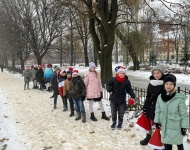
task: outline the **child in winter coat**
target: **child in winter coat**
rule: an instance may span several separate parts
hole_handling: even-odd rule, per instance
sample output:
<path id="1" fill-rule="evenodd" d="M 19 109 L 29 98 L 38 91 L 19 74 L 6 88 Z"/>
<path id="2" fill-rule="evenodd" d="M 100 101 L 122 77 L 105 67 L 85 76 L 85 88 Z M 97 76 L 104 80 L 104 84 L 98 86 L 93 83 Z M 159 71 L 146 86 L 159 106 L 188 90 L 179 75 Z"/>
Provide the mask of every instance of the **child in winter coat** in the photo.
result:
<path id="1" fill-rule="evenodd" d="M 178 149 L 179 150 L 184 150 L 183 145 L 183 137 L 186 133 L 186 129 L 189 128 L 189 117 L 187 112 L 186 101 L 187 97 L 181 94 L 176 92 L 175 88 L 176 84 L 176 78 L 174 75 L 170 74 L 171 75 L 166 76 L 164 80 L 164 89 L 159 96 L 156 104 L 156 108 L 154 121 L 156 125 L 157 128 L 161 127 L 161 132 L 162 132 L 161 136 L 161 140 L 162 142 L 165 146 L 165 150 L 172 150 L 172 145 L 177 145 Z"/>
<path id="2" fill-rule="evenodd" d="M 155 66 L 151 71 L 151 75 L 152 74 L 149 79 L 150 79 L 149 84 L 147 90 L 147 94 L 145 102 L 144 101 L 143 111 L 147 118 L 149 119 L 151 127 L 155 125 L 154 123 L 155 111 L 156 102 L 159 95 L 164 89 L 164 80 L 163 82 L 165 71 L 163 66 L 157 65 L 159 66 Z M 140 143 L 142 145 L 147 145 L 151 137 L 152 130 L 150 130 L 150 132 L 146 135 L 145 139 L 141 140 Z"/>
<path id="3" fill-rule="evenodd" d="M 67 107 L 67 97 L 69 99 L 70 107 L 71 114 L 69 115 L 70 117 L 74 116 L 74 103 L 72 98 L 71 97 L 70 90 L 69 92 L 70 87 L 70 83 L 72 79 L 72 72 L 73 71 L 69 70 L 67 72 L 67 78 L 64 83 L 63 93 L 63 97 L 64 96 L 66 100 L 65 101 L 66 109 Z"/>
<path id="4" fill-rule="evenodd" d="M 59 87 L 58 85 L 59 89 L 59 94 L 62 98 L 63 104 L 63 111 L 66 111 L 67 110 L 67 106 L 65 105 L 68 104 L 64 101 L 68 100 L 64 97 L 66 96 L 63 96 L 64 84 L 65 80 L 67 79 L 67 75 L 65 70 L 63 70 L 60 72 L 59 83 Z"/>
<path id="5" fill-rule="evenodd" d="M 81 77 L 82 76 L 79 76 L 78 70 L 73 70 L 72 77 L 72 79 L 70 83 L 70 87 L 69 89 L 71 96 L 74 101 L 76 109 L 77 115 L 78 116 L 74 119 L 77 120 L 81 119 L 81 114 L 82 116 L 82 122 L 85 123 L 86 121 L 86 116 L 85 109 L 83 104 L 83 100 L 82 98 L 86 96 L 86 88 L 84 82 Z"/>
<path id="6" fill-rule="evenodd" d="M 110 103 L 111 107 L 112 119 L 112 123 L 111 128 L 114 129 L 116 128 L 117 118 L 117 112 L 118 114 L 118 123 L 117 128 L 120 129 L 122 128 L 122 126 L 124 114 L 126 107 L 126 90 L 131 97 L 131 98 L 135 99 L 135 95 L 132 89 L 131 84 L 127 76 L 124 68 L 119 68 L 116 74 L 116 77 L 114 77 L 110 80 L 107 82 L 106 86 L 107 90 L 110 94 L 110 98 L 109 98 L 111 102 Z"/>
<path id="7" fill-rule="evenodd" d="M 89 71 L 85 76 L 84 80 L 87 90 L 87 100 L 89 100 L 89 108 L 91 115 L 90 119 L 93 121 L 97 121 L 97 120 L 94 115 L 93 106 L 94 101 L 97 101 L 99 103 L 99 107 L 100 107 L 102 113 L 102 117 L 100 118 L 107 120 L 109 120 L 110 119 L 106 116 L 103 105 L 102 100 L 103 93 L 102 92 L 102 85 L 100 77 L 96 71 L 96 69 L 95 71 L 96 65 L 92 62 L 90 63 L 89 64 Z"/>
<path id="8" fill-rule="evenodd" d="M 32 72 L 30 71 L 28 66 L 26 66 L 26 69 L 23 74 L 24 78 L 24 82 L 25 82 L 24 86 L 24 90 L 26 90 L 26 86 L 27 84 L 27 89 L 29 89 L 29 83 L 31 80 L 32 76 Z"/>
<path id="9" fill-rule="evenodd" d="M 54 93 L 54 109 L 58 108 L 57 107 L 57 98 L 59 94 L 58 89 L 58 82 L 59 80 L 58 75 L 60 71 L 60 68 L 58 67 L 56 67 L 55 70 L 56 73 L 54 74 L 52 78 L 51 83 Z"/>

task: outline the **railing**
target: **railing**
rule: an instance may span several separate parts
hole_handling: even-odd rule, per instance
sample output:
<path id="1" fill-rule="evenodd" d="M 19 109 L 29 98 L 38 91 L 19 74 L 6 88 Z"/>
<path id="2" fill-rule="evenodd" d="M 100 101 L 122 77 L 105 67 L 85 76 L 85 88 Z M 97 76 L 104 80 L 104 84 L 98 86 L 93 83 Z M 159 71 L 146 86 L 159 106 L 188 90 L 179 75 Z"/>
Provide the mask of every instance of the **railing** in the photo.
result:
<path id="1" fill-rule="evenodd" d="M 143 105 L 146 98 L 146 96 L 147 90 L 143 88 L 132 87 L 133 90 L 136 96 L 136 103 L 132 106 L 128 106 L 127 104 L 127 107 L 129 110 L 140 111 L 142 110 Z M 183 90 L 179 87 L 177 87 L 178 94 L 179 93 L 181 93 L 187 96 L 188 96 L 189 100 L 190 98 L 190 90 L 185 87 L 185 89 Z M 105 88 L 103 91 L 103 98 L 108 100 L 109 98 L 109 94 Z M 126 99 L 127 101 L 130 97 L 130 95 L 128 94 L 126 94 Z"/>

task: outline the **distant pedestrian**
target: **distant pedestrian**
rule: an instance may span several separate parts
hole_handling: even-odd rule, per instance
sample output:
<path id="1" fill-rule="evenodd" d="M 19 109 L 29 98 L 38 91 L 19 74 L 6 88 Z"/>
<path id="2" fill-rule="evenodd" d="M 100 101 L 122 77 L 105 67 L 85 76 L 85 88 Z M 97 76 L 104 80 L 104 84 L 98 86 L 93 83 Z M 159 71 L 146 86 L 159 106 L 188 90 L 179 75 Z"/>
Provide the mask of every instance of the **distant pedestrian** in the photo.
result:
<path id="1" fill-rule="evenodd" d="M 100 76 L 99 75 L 95 69 L 96 69 L 96 65 L 92 62 L 90 63 L 89 64 L 89 71 L 85 76 L 84 80 L 87 90 L 87 97 L 86 95 L 88 102 L 89 100 L 89 108 L 91 115 L 90 119 L 93 121 L 97 121 L 97 120 L 94 114 L 93 108 L 93 104 L 94 102 L 98 102 L 102 113 L 102 117 L 100 118 L 107 120 L 109 120 L 110 119 L 106 116 L 105 111 L 104 109 L 102 100 L 103 94 L 102 90 L 103 90 Z"/>
<path id="2" fill-rule="evenodd" d="M 70 90 L 69 92 L 70 87 L 70 83 L 72 79 L 72 72 L 73 71 L 69 70 L 67 72 L 67 78 L 64 83 L 63 96 L 67 97 L 66 98 L 65 104 L 67 108 L 67 99 L 69 99 L 70 106 L 70 110 L 71 112 L 69 116 L 71 117 L 74 116 L 74 102 L 70 94 Z"/>
<path id="3" fill-rule="evenodd" d="M 111 128 L 114 129 L 116 128 L 117 120 L 117 112 L 118 114 L 118 123 L 117 128 L 120 129 L 122 128 L 123 119 L 126 107 L 126 90 L 129 95 L 130 95 L 132 99 L 135 99 L 135 95 L 132 89 L 131 84 L 127 76 L 126 77 L 126 72 L 124 68 L 122 67 L 119 68 L 116 74 L 116 77 L 114 77 L 107 82 L 106 87 L 107 91 L 110 93 L 110 98 L 109 98 L 111 102 L 110 103 L 111 107 L 112 119 L 112 123 Z"/>
<path id="4" fill-rule="evenodd" d="M 63 70 L 60 72 L 59 81 L 58 87 L 59 89 L 59 94 L 62 98 L 63 106 L 63 111 L 67 111 L 68 110 L 67 105 L 67 99 L 64 95 L 63 97 L 64 83 L 67 78 L 67 75 L 65 70 Z"/>
<path id="5" fill-rule="evenodd" d="M 43 82 L 44 72 L 42 68 L 42 66 L 38 66 L 38 69 L 36 73 L 36 79 L 40 86 L 39 89 L 42 90 L 43 90 Z"/>
<path id="6" fill-rule="evenodd" d="M 187 111 L 186 101 L 187 97 L 184 95 L 176 92 L 175 85 L 176 87 L 176 78 L 174 75 L 170 74 L 171 75 L 166 76 L 164 80 L 164 89 L 159 96 L 157 100 L 156 107 L 154 122 L 156 123 L 156 127 L 161 129 L 161 140 L 162 142 L 165 146 L 165 150 L 172 150 L 172 145 L 177 145 L 178 149 L 179 150 L 184 150 L 183 143 L 183 137 L 186 133 L 186 129 L 189 128 L 189 117 Z"/>
<path id="7" fill-rule="evenodd" d="M 24 86 L 24 90 L 26 90 L 26 86 L 27 84 L 27 89 L 29 89 L 29 82 L 30 82 L 32 77 L 32 73 L 29 69 L 29 66 L 26 66 L 25 69 L 26 69 L 23 74 L 24 78 L 24 82 L 25 82 Z"/>
<path id="8" fill-rule="evenodd" d="M 47 86 L 47 90 L 45 90 L 50 92 L 50 83 L 53 75 L 53 71 L 51 67 L 51 64 L 47 64 L 47 66 L 44 72 L 44 79 Z"/>
<path id="9" fill-rule="evenodd" d="M 157 65 L 151 71 L 151 76 L 148 78 L 150 79 L 149 84 L 147 90 L 146 98 L 144 103 L 143 110 L 143 111 L 145 115 L 149 120 L 149 121 L 151 128 L 149 132 L 144 139 L 140 141 L 140 144 L 143 145 L 147 145 L 151 137 L 152 133 L 152 128 L 155 124 L 154 122 L 155 112 L 155 108 L 157 99 L 159 95 L 164 89 L 164 80 L 163 82 L 165 75 L 165 71 L 163 66 Z"/>
<path id="10" fill-rule="evenodd" d="M 5 65 L 1 64 L 1 72 L 3 73 L 4 66 Z"/>
<path id="11" fill-rule="evenodd" d="M 61 68 L 57 67 L 55 69 L 56 74 L 53 75 L 51 82 L 54 93 L 54 107 L 52 108 L 56 109 L 57 107 L 57 99 L 59 94 L 58 87 L 59 82 L 58 75 L 60 71 L 60 69 Z"/>

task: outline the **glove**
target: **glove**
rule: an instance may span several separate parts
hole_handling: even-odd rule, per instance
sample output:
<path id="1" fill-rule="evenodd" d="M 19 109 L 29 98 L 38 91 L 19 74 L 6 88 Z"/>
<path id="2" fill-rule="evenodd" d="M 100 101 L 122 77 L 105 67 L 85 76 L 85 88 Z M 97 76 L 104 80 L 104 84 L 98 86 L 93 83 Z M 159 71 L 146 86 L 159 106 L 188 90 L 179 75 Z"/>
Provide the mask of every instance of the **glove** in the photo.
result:
<path id="1" fill-rule="evenodd" d="M 128 101 L 128 105 L 131 106 L 135 103 L 135 100 L 132 98 L 131 97 Z"/>
<path id="2" fill-rule="evenodd" d="M 181 128 L 181 133 L 183 136 L 186 135 L 186 129 L 185 128 Z"/>
<path id="3" fill-rule="evenodd" d="M 160 124 L 158 123 L 156 123 L 155 127 L 156 125 L 156 128 L 160 129 Z"/>

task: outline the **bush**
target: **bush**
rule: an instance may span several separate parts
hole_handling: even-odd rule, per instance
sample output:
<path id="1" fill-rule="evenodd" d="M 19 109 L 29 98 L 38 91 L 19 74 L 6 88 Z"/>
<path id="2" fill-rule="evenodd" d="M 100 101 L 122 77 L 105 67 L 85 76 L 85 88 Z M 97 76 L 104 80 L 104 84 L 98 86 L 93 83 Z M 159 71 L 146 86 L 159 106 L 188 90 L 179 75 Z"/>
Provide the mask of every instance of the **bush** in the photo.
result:
<path id="1" fill-rule="evenodd" d="M 19 68 L 13 68 L 9 66 L 8 65 L 7 70 L 10 72 L 16 72 L 22 74 L 23 74 L 23 70 Z"/>

